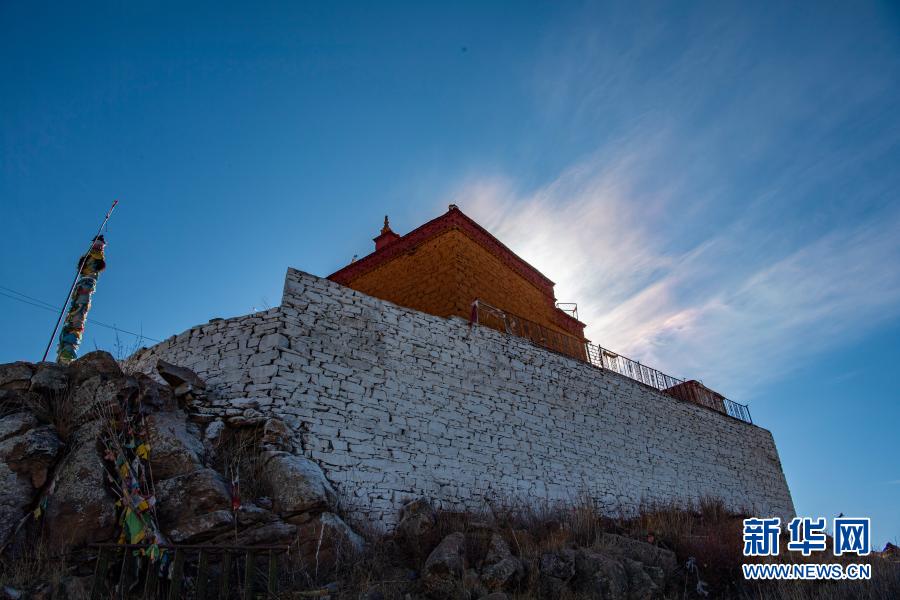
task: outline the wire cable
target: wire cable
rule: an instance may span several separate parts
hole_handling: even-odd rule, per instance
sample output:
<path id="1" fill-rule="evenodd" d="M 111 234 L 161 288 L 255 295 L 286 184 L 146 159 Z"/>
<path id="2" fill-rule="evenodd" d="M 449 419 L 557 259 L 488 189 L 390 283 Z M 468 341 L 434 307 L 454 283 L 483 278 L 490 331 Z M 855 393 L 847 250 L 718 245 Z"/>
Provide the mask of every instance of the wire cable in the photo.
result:
<path id="1" fill-rule="evenodd" d="M 0 295 L 29 305 L 38 308 L 56 313 L 61 309 L 41 300 L 4 286 L 0 286 Z M 159 343 L 161 340 L 150 337 L 143 334 L 130 331 L 111 325 L 88 318 L 86 322 L 99 326 L 142 339 Z"/>

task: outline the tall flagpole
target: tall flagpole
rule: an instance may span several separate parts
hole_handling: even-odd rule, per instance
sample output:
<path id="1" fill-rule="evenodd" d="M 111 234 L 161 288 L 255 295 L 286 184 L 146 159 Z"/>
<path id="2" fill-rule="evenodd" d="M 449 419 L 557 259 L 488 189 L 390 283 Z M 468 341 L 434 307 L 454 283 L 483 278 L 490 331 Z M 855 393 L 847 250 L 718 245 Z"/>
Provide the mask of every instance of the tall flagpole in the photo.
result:
<path id="1" fill-rule="evenodd" d="M 87 253 L 82 256 L 65 301 L 62 307 L 56 323 L 42 358 L 42 362 L 46 360 L 71 297 L 73 304 L 70 314 L 76 310 L 76 299 L 73 294 L 84 269 L 95 266 L 98 259 L 102 264 L 102 253 L 105 242 L 100 234 L 109 219 L 119 200 L 114 200 L 98 229 L 97 233 L 93 238 Z M 90 301 L 90 295 L 94 292 L 92 287 L 86 298 L 79 315 L 71 315 L 77 318 L 81 317 L 82 334 L 83 332 L 83 323 L 86 318 L 87 311 Z M 93 270 L 93 284 L 96 285 L 96 278 L 102 270 L 103 266 L 98 270 Z M 81 338 L 81 334 L 79 333 L 73 349 L 73 354 Z M 99 250 L 100 258 L 92 257 L 92 253 L 96 255 L 98 242 L 100 246 Z M 62 352 L 59 357 L 60 362 L 67 362 L 75 356 L 63 361 Z M 90 273 L 85 273 L 85 279 L 90 278 Z M 60 344 L 62 349 L 63 340 Z"/>

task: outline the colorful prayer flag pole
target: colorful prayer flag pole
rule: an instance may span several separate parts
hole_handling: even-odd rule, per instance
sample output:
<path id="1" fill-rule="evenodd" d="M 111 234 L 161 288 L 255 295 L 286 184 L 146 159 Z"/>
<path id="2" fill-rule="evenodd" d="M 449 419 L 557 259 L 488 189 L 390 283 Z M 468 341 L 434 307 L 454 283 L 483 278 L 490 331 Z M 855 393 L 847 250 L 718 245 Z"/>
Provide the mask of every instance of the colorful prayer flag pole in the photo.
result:
<path id="1" fill-rule="evenodd" d="M 83 337 L 84 326 L 90 306 L 90 299 L 94 292 L 99 274 L 105 267 L 104 253 L 105 241 L 101 233 L 119 201 L 115 200 L 102 221 L 88 251 L 79 262 L 76 274 L 69 291 L 66 302 L 60 313 L 41 360 L 45 362 L 70 300 L 72 304 L 60 337 L 57 360 L 60 364 L 67 364 L 76 358 L 78 347 Z"/>

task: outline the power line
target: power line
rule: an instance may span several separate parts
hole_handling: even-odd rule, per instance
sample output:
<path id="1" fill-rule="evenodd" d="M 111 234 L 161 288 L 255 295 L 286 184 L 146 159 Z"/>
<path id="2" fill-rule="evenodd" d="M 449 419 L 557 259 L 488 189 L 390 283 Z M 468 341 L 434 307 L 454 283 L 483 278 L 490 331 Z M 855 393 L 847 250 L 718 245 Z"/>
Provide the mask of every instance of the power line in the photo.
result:
<path id="1" fill-rule="evenodd" d="M 0 295 L 41 309 L 56 313 L 61 309 L 41 300 L 4 286 L 0 286 L 0 290 L 5 290 L 6 292 L 10 292 L 14 295 L 0 291 Z M 160 342 L 162 341 L 142 334 L 122 329 L 114 325 L 111 325 L 88 318 L 86 322 L 99 326 L 142 339 L 155 342 Z"/>

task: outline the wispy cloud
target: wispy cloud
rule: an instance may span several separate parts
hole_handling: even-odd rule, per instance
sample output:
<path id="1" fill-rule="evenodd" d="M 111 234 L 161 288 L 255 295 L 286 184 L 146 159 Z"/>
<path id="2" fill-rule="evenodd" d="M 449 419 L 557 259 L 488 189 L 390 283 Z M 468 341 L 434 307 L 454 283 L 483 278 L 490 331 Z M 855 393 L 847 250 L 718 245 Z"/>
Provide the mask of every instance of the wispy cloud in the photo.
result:
<path id="1" fill-rule="evenodd" d="M 678 374 L 704 378 L 733 392 L 754 383 L 779 377 L 824 350 L 849 341 L 900 311 L 900 217 L 896 212 L 828 232 L 788 252 L 749 256 L 768 236 L 737 221 L 710 237 L 691 240 L 690 247 L 677 252 L 684 239 L 670 240 L 665 229 L 666 205 L 658 206 L 648 213 L 629 200 L 629 173 L 626 163 L 604 167 L 593 163 L 570 170 L 551 183 L 532 193 L 517 194 L 511 182 L 498 178 L 468 182 L 456 193 L 455 200 L 501 239 L 556 281 L 558 299 L 579 302 L 580 317 L 589 324 L 587 332 L 592 340 Z"/>
<path id="2" fill-rule="evenodd" d="M 677 52 L 657 80 L 642 87 L 635 79 L 647 69 L 641 57 L 671 43 L 662 32 L 642 29 L 631 46 L 616 55 L 600 41 L 604 35 L 591 30 L 552 55 L 540 69 L 546 84 L 538 87 L 538 97 L 558 125 L 590 130 L 603 112 L 618 106 L 616 133 L 589 156 L 581 157 L 545 184 L 527 190 L 511 175 L 478 172 L 452 192 L 454 201 L 557 283 L 557 297 L 577 303 L 591 340 L 680 376 L 699 378 L 737 398 L 753 385 L 778 378 L 822 352 L 847 343 L 900 314 L 900 218 L 896 195 L 900 178 L 889 168 L 900 147 L 900 121 L 888 113 L 893 82 L 871 77 L 871 69 L 860 68 L 851 79 L 834 78 L 816 57 L 771 63 L 748 61 L 739 44 L 748 37 L 716 28 L 710 36 L 694 35 L 703 45 L 691 44 Z M 710 82 L 704 73 L 725 74 L 730 64 L 743 66 L 742 79 Z M 748 93 L 738 97 L 720 90 L 731 83 Z M 860 114 L 867 112 L 880 118 L 878 130 Z M 657 96 L 671 100 L 666 112 L 651 98 Z M 622 113 L 631 92 L 634 111 Z M 842 65 L 855 59 L 840 55 Z M 817 89 L 821 102 L 811 102 Z M 709 43 L 728 39 L 731 45 Z M 851 41 L 837 40 L 842 49 Z"/>

